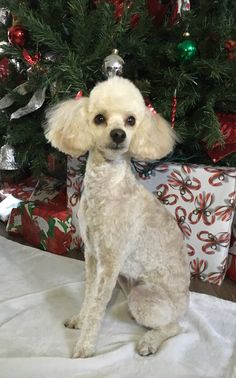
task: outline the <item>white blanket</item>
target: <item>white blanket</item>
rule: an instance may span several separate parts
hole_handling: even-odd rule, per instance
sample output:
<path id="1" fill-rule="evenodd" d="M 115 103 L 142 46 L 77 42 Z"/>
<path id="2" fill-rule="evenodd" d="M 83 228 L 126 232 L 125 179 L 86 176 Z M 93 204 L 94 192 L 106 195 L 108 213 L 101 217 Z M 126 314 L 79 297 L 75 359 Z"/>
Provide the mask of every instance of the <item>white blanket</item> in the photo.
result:
<path id="1" fill-rule="evenodd" d="M 135 342 L 146 330 L 137 324 L 129 317 L 125 298 L 119 289 L 115 289 L 99 334 L 96 356 L 86 359 L 70 359 L 72 350 L 80 331 L 67 329 L 63 325 L 63 321 L 77 311 L 81 306 L 84 290 L 84 266 L 82 262 L 44 252 L 12 242 L 0 237 L 0 378 L 73 378 L 77 377 L 88 378 L 176 378 L 236 378 L 236 304 L 206 295 L 191 293 L 191 302 L 189 310 L 182 323 L 183 329 L 182 333 L 164 343 L 157 354 L 153 356 L 141 357 L 135 351 Z"/>

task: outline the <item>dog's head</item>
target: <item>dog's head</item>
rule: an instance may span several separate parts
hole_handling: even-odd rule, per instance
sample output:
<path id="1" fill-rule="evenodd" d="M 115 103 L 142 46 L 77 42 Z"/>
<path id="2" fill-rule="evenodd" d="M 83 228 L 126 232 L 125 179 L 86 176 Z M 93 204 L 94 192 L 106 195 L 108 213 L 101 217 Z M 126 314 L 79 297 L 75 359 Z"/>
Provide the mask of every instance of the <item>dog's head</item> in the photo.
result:
<path id="1" fill-rule="evenodd" d="M 97 85 L 91 92 L 89 98 L 82 98 L 79 100 L 72 99 L 59 104 L 47 112 L 47 123 L 46 136 L 53 146 L 66 153 L 76 156 L 82 155 L 87 151 L 96 148 L 103 154 L 106 159 L 115 160 L 116 158 L 129 152 L 130 156 L 143 160 L 147 160 L 160 159 L 172 151 L 176 138 L 174 133 L 167 122 L 159 115 L 153 113 L 146 107 L 142 96 L 138 89 L 129 80 L 119 77 L 115 77 Z"/>

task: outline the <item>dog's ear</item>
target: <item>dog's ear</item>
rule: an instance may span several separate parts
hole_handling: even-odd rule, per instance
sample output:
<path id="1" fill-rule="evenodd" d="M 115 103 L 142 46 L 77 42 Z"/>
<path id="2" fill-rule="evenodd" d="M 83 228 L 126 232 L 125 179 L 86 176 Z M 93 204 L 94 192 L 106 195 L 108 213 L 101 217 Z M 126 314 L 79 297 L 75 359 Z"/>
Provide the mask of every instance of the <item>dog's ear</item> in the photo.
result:
<path id="1" fill-rule="evenodd" d="M 60 103 L 47 111 L 46 118 L 46 125 L 45 135 L 54 147 L 67 154 L 75 156 L 80 156 L 92 148 L 92 136 L 89 131 L 87 115 L 88 98 L 82 98 L 79 100 L 72 99 Z"/>
<path id="2" fill-rule="evenodd" d="M 173 130 L 170 126 L 169 123 L 158 114 L 154 114 L 148 109 L 146 109 L 144 119 L 137 129 L 132 139 L 129 150 L 131 156 L 140 160 L 152 160 L 161 159 L 173 150 L 177 137 Z"/>

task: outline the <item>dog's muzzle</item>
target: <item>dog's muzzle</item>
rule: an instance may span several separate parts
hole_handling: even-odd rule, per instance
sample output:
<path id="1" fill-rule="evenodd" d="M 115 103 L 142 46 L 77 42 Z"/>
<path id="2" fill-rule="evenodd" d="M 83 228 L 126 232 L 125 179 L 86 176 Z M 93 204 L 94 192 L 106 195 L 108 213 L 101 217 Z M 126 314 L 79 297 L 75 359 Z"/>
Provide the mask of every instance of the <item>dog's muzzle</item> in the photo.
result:
<path id="1" fill-rule="evenodd" d="M 124 130 L 120 129 L 114 129 L 110 132 L 110 136 L 113 142 L 116 142 L 114 143 L 119 144 L 123 142 L 126 138 L 126 134 Z"/>

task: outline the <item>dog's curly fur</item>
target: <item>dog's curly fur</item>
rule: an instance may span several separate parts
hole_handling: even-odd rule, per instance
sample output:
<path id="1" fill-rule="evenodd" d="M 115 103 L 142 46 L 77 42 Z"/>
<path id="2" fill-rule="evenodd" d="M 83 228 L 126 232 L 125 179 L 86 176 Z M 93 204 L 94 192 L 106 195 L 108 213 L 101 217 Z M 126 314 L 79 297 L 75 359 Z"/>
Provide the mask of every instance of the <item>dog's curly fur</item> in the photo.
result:
<path id="1" fill-rule="evenodd" d="M 99 84 L 93 89 L 89 97 L 78 100 L 67 100 L 48 111 L 46 136 L 53 146 L 66 153 L 78 156 L 90 150 L 84 181 L 84 187 L 79 210 L 79 225 L 85 247 L 86 286 L 84 303 L 79 314 L 66 321 L 65 325 L 70 328 L 81 328 L 80 336 L 73 353 L 73 357 L 88 357 L 94 353 L 97 335 L 107 304 L 110 299 L 117 280 L 126 294 L 130 311 L 136 321 L 149 329 L 139 341 L 137 345 L 138 354 L 144 355 L 155 353 L 163 341 L 179 333 L 180 329 L 178 321 L 187 309 L 189 297 L 189 270 L 186 253 L 181 232 L 173 218 L 159 200 L 138 183 L 130 169 L 130 156 L 145 160 L 162 158 L 172 150 L 176 139 L 174 132 L 160 115 L 155 115 L 148 110 L 139 91 L 129 80 L 116 77 Z M 122 140 L 112 137 L 111 131 L 115 129 L 122 133 Z M 95 117 L 99 114 L 103 116 L 97 122 Z"/>

